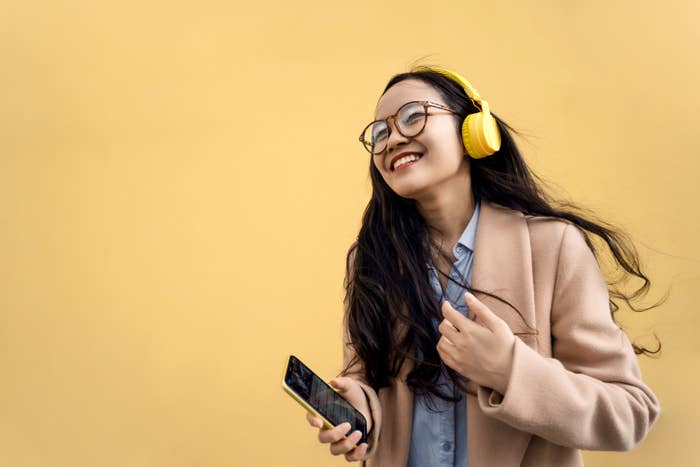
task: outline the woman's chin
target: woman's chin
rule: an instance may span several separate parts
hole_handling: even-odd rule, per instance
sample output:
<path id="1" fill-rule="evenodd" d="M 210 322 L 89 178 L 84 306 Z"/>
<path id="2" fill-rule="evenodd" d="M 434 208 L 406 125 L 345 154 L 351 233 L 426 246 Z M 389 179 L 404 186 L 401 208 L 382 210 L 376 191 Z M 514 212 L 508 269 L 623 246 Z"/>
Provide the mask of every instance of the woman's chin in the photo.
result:
<path id="1" fill-rule="evenodd" d="M 391 178 L 387 183 L 394 193 L 401 197 L 416 200 L 429 191 L 439 182 L 432 173 L 421 171 L 415 171 L 413 167 L 402 169 L 407 171 L 400 176 Z"/>
<path id="2" fill-rule="evenodd" d="M 425 191 L 425 187 L 421 185 L 415 184 L 403 184 L 399 186 L 393 187 L 392 186 L 392 190 L 399 196 L 403 198 L 411 199 L 415 200 L 419 198 L 421 193 Z"/>

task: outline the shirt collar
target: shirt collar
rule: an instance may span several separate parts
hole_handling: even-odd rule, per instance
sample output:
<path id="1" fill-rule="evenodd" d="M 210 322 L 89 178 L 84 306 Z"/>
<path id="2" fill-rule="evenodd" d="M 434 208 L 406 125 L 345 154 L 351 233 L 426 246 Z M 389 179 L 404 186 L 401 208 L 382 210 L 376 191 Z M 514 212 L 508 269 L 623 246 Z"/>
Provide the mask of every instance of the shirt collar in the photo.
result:
<path id="1" fill-rule="evenodd" d="M 480 209 L 480 203 L 478 200 L 475 204 L 475 208 L 472 216 L 468 224 L 459 239 L 457 243 L 467 248 L 471 251 L 474 251 L 476 231 Z"/>
<path id="2" fill-rule="evenodd" d="M 461 245 L 468 249 L 473 253 L 475 245 L 475 239 L 480 209 L 480 201 L 475 201 L 475 208 L 471 218 L 454 248 L 457 249 L 457 245 Z M 428 269 L 435 270 L 435 267 L 430 260 L 426 265 Z"/>

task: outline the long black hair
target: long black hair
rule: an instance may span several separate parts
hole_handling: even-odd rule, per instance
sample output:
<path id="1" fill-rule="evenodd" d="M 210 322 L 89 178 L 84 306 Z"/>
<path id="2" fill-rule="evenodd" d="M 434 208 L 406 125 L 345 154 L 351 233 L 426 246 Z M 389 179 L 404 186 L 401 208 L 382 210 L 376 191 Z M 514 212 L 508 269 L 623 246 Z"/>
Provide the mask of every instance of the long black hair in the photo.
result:
<path id="1" fill-rule="evenodd" d="M 432 406 L 432 395 L 450 401 L 460 400 L 442 391 L 437 383 L 440 371 L 446 371 L 451 380 L 463 392 L 467 392 L 463 377 L 442 363 L 436 348 L 438 338 L 431 323 L 433 319 L 441 317 L 438 301 L 430 284 L 426 267 L 435 248 L 430 241 L 429 227 L 418 211 L 415 200 L 404 198 L 392 191 L 370 159 L 372 195 L 363 215 L 361 228 L 357 240 L 349 249 L 346 261 L 344 322 L 355 351 L 355 357 L 343 370 L 343 374 L 360 361 L 364 369 L 364 379 L 376 390 L 389 386 L 391 377 L 396 377 L 405 358 L 413 358 L 416 364 L 406 377 L 407 384 L 415 394 L 428 396 L 428 406 Z M 625 293 L 618 285 L 626 279 L 608 280 L 609 301 L 612 317 L 619 307 L 615 300 L 623 300 L 633 311 L 643 311 L 659 305 L 664 299 L 644 309 L 635 307 L 632 302 L 644 296 L 650 288 L 650 280 L 641 270 L 637 251 L 627 235 L 615 227 L 596 218 L 588 211 L 572 203 L 553 199 L 544 189 L 545 183 L 527 166 L 511 134 L 520 134 L 494 114 L 503 140 L 500 149 L 490 157 L 470 160 L 472 190 L 475 201 L 484 200 L 519 211 L 525 214 L 556 218 L 576 225 L 584 232 L 587 245 L 599 261 L 600 248 L 591 241 L 591 233 L 604 242 L 626 278 L 633 276 L 642 280 L 642 286 L 630 293 Z M 434 87 L 445 100 L 446 104 L 458 113 L 459 123 L 469 114 L 480 111 L 458 83 L 424 66 L 416 66 L 410 72 L 394 75 L 385 87 L 384 93 L 395 84 L 408 79 L 417 79 Z M 654 351 L 632 344 L 636 354 L 657 354 L 661 348 L 660 343 Z M 502 301 L 519 313 L 513 305 L 488 292 L 470 289 Z M 421 357 L 410 357 L 411 345 L 420 351 Z M 440 274 L 453 281 L 448 272 L 438 270 Z M 444 252 L 437 251 L 444 258 L 450 259 Z M 459 284 L 466 289 L 469 284 Z"/>

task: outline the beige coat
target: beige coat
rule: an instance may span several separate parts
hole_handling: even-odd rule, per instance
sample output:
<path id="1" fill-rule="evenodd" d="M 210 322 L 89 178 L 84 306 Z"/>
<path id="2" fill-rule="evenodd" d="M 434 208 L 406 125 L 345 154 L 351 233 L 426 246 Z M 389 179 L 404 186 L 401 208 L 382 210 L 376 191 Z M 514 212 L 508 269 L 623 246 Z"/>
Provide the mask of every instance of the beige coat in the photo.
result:
<path id="1" fill-rule="evenodd" d="M 643 383 L 639 366 L 629 340 L 611 319 L 606 284 L 595 259 L 578 228 L 561 221 L 526 215 L 482 200 L 476 235 L 472 280 L 473 288 L 492 292 L 513 304 L 538 334 L 532 334 L 512 309 L 491 297 L 477 296 L 516 333 L 531 333 L 517 336 L 514 348 L 512 373 L 505 394 L 471 383 L 467 398 L 468 463 L 470 467 L 566 467 L 583 465 L 580 450 L 630 450 L 644 438 L 659 415 L 660 405 L 653 392 Z M 376 392 L 365 383 L 359 365 L 354 366 L 349 375 L 360 381 L 369 401 L 373 423 L 364 465 L 371 467 L 403 467 L 407 464 L 413 417 L 413 395 L 404 381 L 413 364 L 408 358 L 391 385 Z M 344 366 L 354 354 L 351 345 L 343 345 Z M 344 327 L 344 343 L 349 344 L 348 333 Z"/>

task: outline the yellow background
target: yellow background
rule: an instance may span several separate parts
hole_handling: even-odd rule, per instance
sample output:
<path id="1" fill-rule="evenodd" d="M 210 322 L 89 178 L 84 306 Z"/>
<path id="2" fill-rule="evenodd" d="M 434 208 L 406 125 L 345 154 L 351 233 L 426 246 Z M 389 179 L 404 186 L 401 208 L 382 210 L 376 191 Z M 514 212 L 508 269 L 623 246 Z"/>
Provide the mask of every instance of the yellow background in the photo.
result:
<path id="1" fill-rule="evenodd" d="M 631 232 L 653 282 L 650 302 L 672 287 L 666 306 L 638 315 L 619 313 L 632 338 L 658 333 L 664 345 L 662 359 L 639 358 L 645 380 L 662 400 L 662 416 L 646 440 L 629 453 L 584 453 L 587 466 L 687 466 L 697 457 L 699 286 L 698 158 L 700 6 L 692 1 L 488 1 L 231 2 L 227 1 L 3 1 L 0 13 L 0 467 L 71 466 L 322 466 L 347 464 L 319 444 L 300 407 L 279 388 L 287 355 L 295 354 L 328 380 L 340 371 L 344 256 L 358 229 L 369 194 L 368 155 L 356 140 L 388 79 L 417 61 L 451 67 L 469 78 L 500 117 L 530 136 L 519 140 L 528 162 L 565 195 Z"/>

